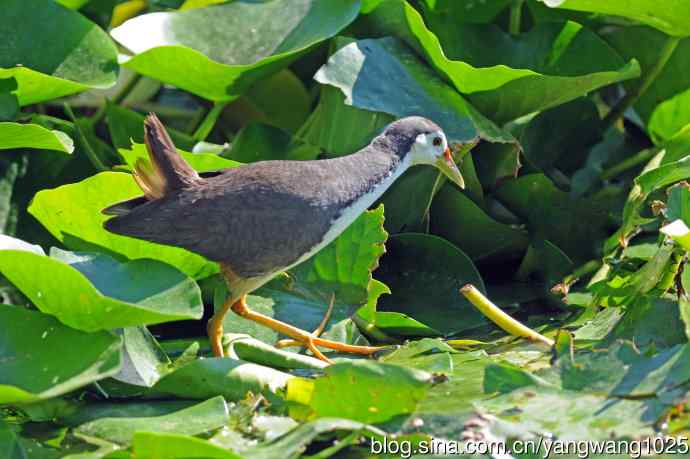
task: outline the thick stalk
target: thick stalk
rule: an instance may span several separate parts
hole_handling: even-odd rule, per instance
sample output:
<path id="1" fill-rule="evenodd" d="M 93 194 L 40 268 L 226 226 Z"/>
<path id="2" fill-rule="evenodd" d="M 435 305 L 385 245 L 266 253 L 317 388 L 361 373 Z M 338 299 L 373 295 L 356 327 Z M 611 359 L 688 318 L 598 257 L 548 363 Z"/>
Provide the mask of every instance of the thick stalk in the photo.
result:
<path id="1" fill-rule="evenodd" d="M 196 141 L 203 141 L 207 138 L 210 133 L 223 110 L 228 103 L 229 102 L 215 102 L 213 106 L 206 115 L 194 133 L 193 136 Z"/>
<path id="2" fill-rule="evenodd" d="M 554 345 L 554 341 L 542 335 L 511 317 L 493 303 L 471 284 L 466 284 L 460 291 L 473 305 L 489 319 L 505 331 L 513 336 L 524 337 L 533 341 L 539 342 L 550 347 Z"/>
<path id="3" fill-rule="evenodd" d="M 521 26 L 522 6 L 525 0 L 514 0 L 511 5 L 510 11 L 509 30 L 510 35 L 518 35 L 520 32 Z"/>
<path id="4" fill-rule="evenodd" d="M 606 116 L 603 121 L 604 131 L 613 125 L 625 112 L 629 108 L 647 91 L 662 71 L 679 43 L 680 37 L 669 36 L 663 46 L 656 62 L 649 70 L 637 87 L 630 90 L 611 110 Z"/>

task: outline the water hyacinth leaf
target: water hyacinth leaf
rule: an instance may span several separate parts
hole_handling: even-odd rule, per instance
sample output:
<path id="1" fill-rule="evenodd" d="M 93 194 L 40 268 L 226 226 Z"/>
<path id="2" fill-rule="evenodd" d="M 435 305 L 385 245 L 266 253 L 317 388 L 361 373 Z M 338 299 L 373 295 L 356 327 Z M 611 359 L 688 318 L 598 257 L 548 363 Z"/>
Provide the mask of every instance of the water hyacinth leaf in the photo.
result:
<path id="1" fill-rule="evenodd" d="M 230 401 L 238 401 L 244 399 L 248 392 L 269 396 L 286 387 L 288 382 L 293 376 L 265 366 L 228 358 L 209 358 L 207 359 L 195 360 L 179 368 L 160 379 L 153 387 L 155 391 L 190 399 L 205 399 L 219 395 Z"/>
<path id="2" fill-rule="evenodd" d="M 690 0 L 679 0 L 671 2 L 656 4 L 652 9 L 646 0 L 613 0 L 602 2 L 595 0 L 540 0 L 550 7 L 609 15 L 622 16 L 651 26 L 669 35 L 682 37 L 690 36 L 690 24 L 684 19 L 690 16 Z"/>
<path id="3" fill-rule="evenodd" d="M 380 39 L 367 39 L 356 41 L 345 38 L 336 39 L 337 50 L 317 73 L 314 78 L 321 83 L 337 87 L 345 94 L 345 103 L 363 109 L 391 114 L 398 117 L 421 115 L 433 120 L 443 128 L 450 142 L 469 143 L 480 137 L 493 142 L 516 142 L 510 134 L 500 129 L 476 110 L 415 56 L 412 50 L 396 39 L 388 37 Z M 403 86 L 407 91 L 398 91 Z"/>
<path id="4" fill-rule="evenodd" d="M 350 360 L 333 364 L 325 369 L 325 375 L 313 380 L 297 378 L 288 382 L 287 399 L 308 406 L 316 417 L 339 417 L 361 422 L 374 423 L 386 421 L 397 415 L 412 413 L 431 385 L 432 379 L 430 374 L 420 370 L 394 365 L 362 360 Z"/>
<path id="5" fill-rule="evenodd" d="M 247 335 L 241 334 L 226 334 L 224 337 L 224 346 L 227 341 L 227 354 L 232 357 L 237 359 L 277 368 L 292 369 L 304 368 L 311 369 L 322 369 L 328 366 L 326 362 L 304 355 L 279 349 Z"/>
<path id="6" fill-rule="evenodd" d="M 105 118 L 113 145 L 116 148 L 130 149 L 133 143 L 143 144 L 144 140 L 144 115 L 106 100 Z M 183 149 L 190 150 L 194 147 L 195 142 L 192 137 L 169 127 L 165 128 L 169 133 L 174 144 L 178 147 Z"/>
<path id="7" fill-rule="evenodd" d="M 196 435 L 215 430 L 225 425 L 229 418 L 228 407 L 223 397 L 218 396 L 179 411 L 156 417 L 126 417 L 110 418 L 106 417 L 94 420 L 80 426 L 74 431 L 78 434 L 105 440 L 121 445 L 126 445 L 130 444 L 135 433 L 140 431 L 156 433 L 173 433 L 185 435 Z"/>
<path id="8" fill-rule="evenodd" d="M 683 70 L 690 65 L 690 39 L 681 39 L 666 63 L 643 94 L 638 97 L 634 105 L 635 111 L 644 123 L 649 123 L 650 117 L 659 104 L 674 97 L 687 90 L 690 85 L 690 76 Z M 641 26 L 615 27 L 603 36 L 609 44 L 622 56 L 627 59 L 633 59 L 639 60 L 643 75 L 649 74 L 657 63 L 661 50 L 670 38 L 666 34 L 648 27 Z M 631 80 L 622 84 L 627 91 L 634 90 L 640 83 L 636 80 Z M 683 17 L 677 16 L 680 20 L 685 21 Z"/>
<path id="9" fill-rule="evenodd" d="M 40 191 L 34 198 L 28 210 L 52 235 L 70 249 L 84 251 L 100 250 L 120 255 L 132 260 L 143 258 L 148 258 L 161 261 L 173 266 L 191 277 L 202 278 L 218 271 L 217 265 L 206 260 L 202 257 L 182 249 L 152 243 L 109 233 L 103 228 L 103 224 L 108 217 L 101 214 L 101 210 L 113 204 L 142 195 L 141 191 L 130 175 L 125 173 L 102 172 L 77 183 L 64 185 L 57 188 Z"/>
<path id="10" fill-rule="evenodd" d="M 0 122 L 0 150 L 24 148 L 39 149 L 58 151 L 64 153 L 72 153 L 74 149 L 74 144 L 71 138 L 66 134 L 61 131 L 55 130 L 49 130 L 36 124 L 24 124 L 9 122 Z"/>
<path id="11" fill-rule="evenodd" d="M 4 330 L 0 340 L 0 358 L 3 362 L 3 370 L 0 374 L 0 404 L 33 402 L 58 396 L 115 374 L 119 370 L 121 339 L 107 332 L 86 333 L 68 327 L 60 323 L 54 318 L 41 313 L 7 305 L 0 305 L 0 327 Z"/>
<path id="12" fill-rule="evenodd" d="M 338 0 L 327 3 L 315 0 L 291 0 L 287 2 L 258 2 L 243 0 L 209 7 L 176 12 L 160 12 L 147 14 L 128 20 L 110 33 L 122 45 L 136 54 L 124 64 L 128 68 L 213 101 L 228 101 L 236 98 L 256 81 L 287 66 L 304 51 L 316 44 L 333 36 L 355 19 L 360 8 L 357 0 Z"/>
<path id="13" fill-rule="evenodd" d="M 379 309 L 404 313 L 444 333 L 456 332 L 475 327 L 486 323 L 484 317 L 463 297 L 458 292 L 461 287 L 469 282 L 485 292 L 485 288 L 481 277 L 470 258 L 457 247 L 440 237 L 417 233 L 404 233 L 389 237 L 387 252 L 381 261 L 381 267 L 376 276 L 391 288 L 392 294 L 383 296 L 379 302 Z"/>
<path id="14" fill-rule="evenodd" d="M 0 20 L 0 36 L 13 37 L 12 45 L 3 47 L 0 51 L 0 78 L 15 77 L 18 87 L 16 94 L 22 106 L 58 98 L 92 88 L 108 88 L 116 82 L 118 69 L 116 48 L 106 33 L 79 13 L 67 9 L 56 2 L 41 0 L 7 0 L 3 5 L 3 14 Z M 50 23 L 53 27 L 44 27 Z"/>
<path id="15" fill-rule="evenodd" d="M 676 94 L 676 95 L 660 103 L 651 114 L 647 128 L 653 139 L 658 143 L 660 143 L 671 138 L 683 128 L 690 124 L 690 90 Z"/>
<path id="16" fill-rule="evenodd" d="M 452 27 L 439 27 L 429 30 L 418 12 L 404 0 L 386 0 L 364 19 L 367 28 L 379 35 L 390 35 L 400 38 L 422 55 L 462 93 L 468 95 L 470 102 L 480 111 L 491 115 L 493 120 L 505 122 L 523 115 L 564 103 L 606 85 L 639 76 L 639 65 L 634 60 L 626 63 L 597 35 L 574 22 L 558 23 L 550 22 L 537 24 L 529 31 L 514 37 L 504 32 L 496 25 L 457 24 Z M 590 56 L 586 61 L 578 57 L 583 52 Z M 464 8 L 465 3 L 456 3 L 455 8 Z"/>
<path id="17" fill-rule="evenodd" d="M 137 260 L 125 263 L 120 263 L 106 255 L 61 253 L 60 259 L 17 250 L 2 250 L 0 254 L 0 272 L 37 306 L 44 313 L 53 315 L 65 324 L 77 329 L 87 331 L 109 330 L 128 326 L 158 323 L 177 320 L 201 318 L 203 311 L 199 289 L 195 282 L 171 266 L 152 260 Z"/>
<path id="18" fill-rule="evenodd" d="M 366 211 L 337 238 L 308 260 L 291 270 L 288 278 L 278 278 L 248 296 L 247 301 L 253 309 L 306 330 L 313 330 L 320 324 L 334 295 L 335 303 L 329 324 L 335 324 L 348 318 L 369 299 L 369 287 L 372 280 L 372 270 L 377 267 L 379 257 L 383 254 L 387 234 L 383 228 L 384 217 L 383 206 Z M 278 337 L 277 333 L 233 314 L 227 314 L 223 321 L 225 329 L 248 334 L 269 344 L 273 343 Z M 225 300 L 227 290 L 223 284 L 217 292 L 215 302 L 217 310 Z"/>
<path id="19" fill-rule="evenodd" d="M 528 246 L 528 238 L 525 232 L 494 220 L 489 215 L 462 192 L 450 186 L 444 186 L 437 195 L 432 205 L 431 231 L 435 234 L 443 237 L 455 245 L 468 255 L 474 261 L 495 258 L 518 258 Z"/>
<path id="20" fill-rule="evenodd" d="M 134 433 L 132 441 L 132 449 L 136 457 L 147 458 L 188 459 L 243 459 L 243 457 L 238 455 L 227 449 L 217 446 L 210 442 L 197 437 L 182 435 L 175 433 L 157 433 L 143 431 Z"/>

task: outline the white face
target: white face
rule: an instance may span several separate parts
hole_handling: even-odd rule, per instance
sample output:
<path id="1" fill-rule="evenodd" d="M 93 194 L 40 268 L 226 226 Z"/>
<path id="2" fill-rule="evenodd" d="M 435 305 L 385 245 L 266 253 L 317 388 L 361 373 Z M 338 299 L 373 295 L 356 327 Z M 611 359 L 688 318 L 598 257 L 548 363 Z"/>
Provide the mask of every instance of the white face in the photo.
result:
<path id="1" fill-rule="evenodd" d="M 411 160 L 412 164 L 433 164 L 441 157 L 448 146 L 447 140 L 444 133 L 441 131 L 436 131 L 426 134 L 422 134 L 418 135 L 414 143 L 410 152 Z"/>

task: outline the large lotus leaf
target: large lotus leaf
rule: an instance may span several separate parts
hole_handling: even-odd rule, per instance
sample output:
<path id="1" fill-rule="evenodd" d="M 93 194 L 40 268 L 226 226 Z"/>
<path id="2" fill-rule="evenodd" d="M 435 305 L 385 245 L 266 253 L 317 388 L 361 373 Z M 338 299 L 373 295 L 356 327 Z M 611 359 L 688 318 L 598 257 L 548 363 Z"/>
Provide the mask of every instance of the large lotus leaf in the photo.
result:
<path id="1" fill-rule="evenodd" d="M 219 395 L 230 401 L 238 401 L 244 399 L 248 393 L 270 395 L 286 387 L 287 382 L 294 376 L 265 366 L 228 358 L 209 358 L 195 360 L 179 368 L 160 379 L 153 387 L 157 391 L 188 399 L 205 399 Z"/>
<path id="2" fill-rule="evenodd" d="M 136 432 L 169 433 L 174 433 L 186 435 L 197 435 L 217 429 L 225 425 L 229 419 L 228 407 L 224 399 L 219 396 L 198 404 L 166 415 L 151 417 L 105 417 L 91 421 L 78 427 L 75 432 L 81 435 L 103 439 L 121 445 L 128 445 Z"/>
<path id="3" fill-rule="evenodd" d="M 2 122 L 0 125 L 0 150 L 7 149 L 25 148 L 40 149 L 59 151 L 65 153 L 72 153 L 74 146 L 72 139 L 67 135 L 61 131 L 55 130 L 49 130 L 41 126 L 34 124 L 22 124 L 10 122 Z"/>
<path id="4" fill-rule="evenodd" d="M 314 380 L 295 378 L 288 382 L 286 399 L 308 406 L 316 417 L 340 417 L 362 422 L 375 423 L 386 421 L 397 415 L 412 413 L 431 385 L 432 379 L 430 374 L 424 371 L 395 365 L 363 360 L 350 360 L 333 364 L 324 370 L 324 375 Z"/>
<path id="5" fill-rule="evenodd" d="M 345 94 L 345 103 L 363 109 L 387 113 L 398 117 L 421 115 L 433 120 L 443 128 L 450 142 L 471 142 L 479 137 L 494 142 L 516 142 L 510 134 L 500 129 L 476 110 L 420 60 L 412 50 L 396 39 L 388 37 L 379 39 L 367 39 L 356 41 L 345 38 L 336 39 L 337 51 L 330 57 L 326 65 L 320 68 L 314 78 L 321 83 L 337 87 Z"/>
<path id="6" fill-rule="evenodd" d="M 431 208 L 431 228 L 433 233 L 445 238 L 471 257 L 473 261 L 502 257 L 519 257 L 527 247 L 528 238 L 525 232 L 495 220 L 463 193 L 452 186 L 445 185 L 438 193 Z"/>
<path id="7" fill-rule="evenodd" d="M 655 108 L 661 103 L 688 89 L 690 85 L 690 75 L 685 71 L 690 65 L 690 39 L 686 38 L 680 41 L 666 63 L 647 90 L 636 101 L 634 107 L 644 122 L 648 122 Z M 642 26 L 616 28 L 602 36 L 626 59 L 633 59 L 639 60 L 643 75 L 647 75 L 656 64 L 661 51 L 669 37 L 662 32 Z M 638 79 L 623 83 L 627 91 L 636 88 L 639 84 Z M 679 19 L 687 23 L 684 17 L 678 15 Z"/>
<path id="8" fill-rule="evenodd" d="M 123 65 L 135 71 L 181 88 L 208 99 L 216 101 L 228 101 L 237 97 L 256 81 L 287 66 L 306 49 L 333 36 L 355 19 L 359 10 L 359 2 L 355 0 L 337 0 L 326 2 L 315 0 L 291 0 L 279 2 L 262 2 L 240 0 L 225 4 L 177 12 L 159 12 L 139 16 L 114 29 L 111 33 L 118 42 L 136 54 Z"/>
<path id="9" fill-rule="evenodd" d="M 453 244 L 439 237 L 420 233 L 404 233 L 390 237 L 387 244 L 387 252 L 381 261 L 381 267 L 376 276 L 390 286 L 393 294 L 383 296 L 379 303 L 379 309 L 404 313 L 444 333 L 452 333 L 472 328 L 486 323 L 484 318 L 459 292 L 460 287 L 470 282 L 481 290 L 486 291 L 482 279 L 469 257 Z"/>
<path id="10" fill-rule="evenodd" d="M 70 328 L 60 323 L 54 318 L 41 313 L 7 305 L 0 305 L 0 328 L 4 331 L 0 335 L 0 359 L 3 369 L 0 373 L 0 404 L 32 402 L 57 396 L 69 392 L 116 373 L 120 366 L 120 355 L 121 339 L 107 332 L 87 333 Z"/>
<path id="11" fill-rule="evenodd" d="M 387 235 L 383 228 L 383 206 L 374 210 L 365 212 L 335 240 L 312 257 L 291 271 L 288 280 L 279 278 L 248 296 L 248 304 L 255 310 L 307 330 L 315 329 L 324 317 L 331 297 L 335 295 L 334 309 L 330 324 L 337 324 L 351 316 L 369 297 L 369 286 L 372 278 L 371 271 L 377 267 L 379 258 L 384 252 L 384 245 Z M 223 321 L 225 330 L 229 332 L 242 332 L 272 344 L 278 337 L 278 333 L 229 312 Z M 216 309 L 224 302 L 226 289 L 222 286 L 216 296 Z"/>
<path id="12" fill-rule="evenodd" d="M 58 253 L 56 258 L 19 250 L 1 250 L 0 255 L 0 272 L 37 306 L 44 313 L 56 316 L 63 323 L 77 329 L 87 331 L 108 330 L 127 326 L 151 324 L 184 319 L 199 319 L 203 312 L 200 291 L 195 282 L 171 266 L 152 260 L 136 260 L 125 263 L 120 263 L 106 255 Z"/>
<path id="13" fill-rule="evenodd" d="M 3 13 L 0 19 L 0 36 L 5 37 L 5 45 L 0 50 L 0 78 L 14 77 L 18 85 L 17 96 L 21 105 L 27 105 L 60 97 L 92 88 L 106 88 L 113 85 L 117 78 L 117 50 L 107 34 L 100 28 L 78 13 L 71 11 L 51 0 L 8 0 L 3 2 Z"/>
<path id="14" fill-rule="evenodd" d="M 217 271 L 217 265 L 206 260 L 200 256 L 179 248 L 164 246 L 107 232 L 102 225 L 108 217 L 101 214 L 101 210 L 117 202 L 140 196 L 142 193 L 129 173 L 102 172 L 77 183 L 64 185 L 57 188 L 39 191 L 29 207 L 29 212 L 40 221 L 47 230 L 67 247 L 74 250 L 89 251 L 99 250 L 122 255 L 132 260 L 146 258 L 162 261 L 175 267 L 191 277 L 202 278 Z"/>
<path id="15" fill-rule="evenodd" d="M 690 0 L 675 0 L 656 3 L 652 6 L 647 0 L 609 0 L 604 2 L 596 0 L 541 0 L 550 7 L 610 15 L 622 16 L 651 26 L 673 36 L 690 36 L 690 23 L 687 19 L 690 15 Z"/>
<path id="16" fill-rule="evenodd" d="M 403 0 L 386 0 L 364 19 L 368 30 L 380 35 L 390 35 L 400 38 L 420 53 L 462 93 L 467 95 L 478 110 L 491 116 L 494 121 L 507 121 L 529 113 L 564 103 L 608 84 L 639 76 L 639 65 L 633 61 L 625 64 L 621 57 L 594 33 L 574 22 L 537 24 L 528 32 L 513 37 L 494 25 L 459 24 L 452 27 L 439 27 L 432 31 L 427 28 L 418 12 Z M 464 8 L 465 2 L 456 2 L 454 8 Z M 586 54 L 588 59 L 581 59 L 580 54 Z"/>

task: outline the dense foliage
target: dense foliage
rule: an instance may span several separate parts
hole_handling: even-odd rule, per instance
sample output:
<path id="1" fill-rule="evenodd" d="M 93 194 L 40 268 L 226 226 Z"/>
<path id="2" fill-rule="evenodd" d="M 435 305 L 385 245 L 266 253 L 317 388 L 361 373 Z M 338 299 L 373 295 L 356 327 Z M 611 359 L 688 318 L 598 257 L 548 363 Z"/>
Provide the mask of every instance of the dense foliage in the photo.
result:
<path id="1" fill-rule="evenodd" d="M 212 458 L 367 457 L 373 441 L 394 438 L 416 444 L 427 439 L 512 441 L 543 437 L 554 439 L 640 439 L 655 435 L 686 435 L 690 427 L 690 299 L 690 269 L 685 268 L 690 239 L 690 103 L 690 0 L 656 2 L 637 0 L 3 0 L 0 27 L 0 274 L 0 458 Z M 103 207 L 141 194 L 129 172 L 144 155 L 142 122 L 149 110 L 160 115 L 185 158 L 200 172 L 268 159 L 318 159 L 354 153 L 394 118 L 422 114 L 444 127 L 468 186 L 461 191 L 432 168 L 413 168 L 332 244 L 248 297 L 251 308 L 309 330 L 317 327 L 334 296 L 336 306 L 323 336 L 346 342 L 391 345 L 372 360 L 338 355 L 330 367 L 297 348 L 275 349 L 276 333 L 231 314 L 224 320 L 228 358 L 211 358 L 204 324 L 227 293 L 216 264 L 186 251 L 110 234 L 103 229 Z M 552 347 L 508 335 L 489 321 L 458 290 L 468 282 L 526 325 L 555 341 Z"/>

